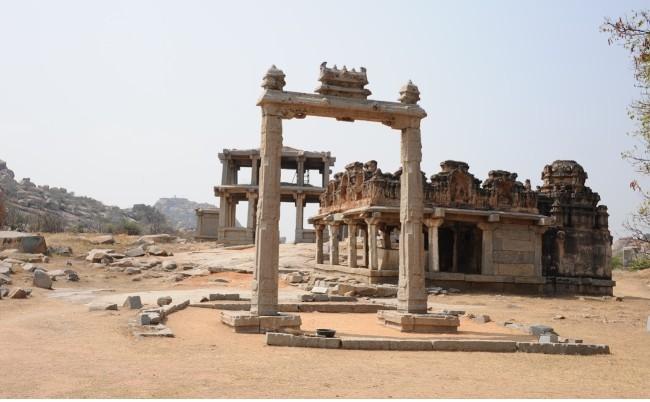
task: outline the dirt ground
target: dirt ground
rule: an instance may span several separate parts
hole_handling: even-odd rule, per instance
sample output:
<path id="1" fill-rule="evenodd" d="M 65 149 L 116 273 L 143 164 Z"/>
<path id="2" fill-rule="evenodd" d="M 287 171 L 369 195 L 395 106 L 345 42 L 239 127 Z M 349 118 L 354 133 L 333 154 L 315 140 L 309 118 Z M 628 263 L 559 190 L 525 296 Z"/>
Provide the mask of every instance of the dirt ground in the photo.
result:
<path id="1" fill-rule="evenodd" d="M 247 292 L 251 274 L 226 272 L 174 282 L 154 278 L 137 281 L 122 273 L 110 273 L 90 267 L 81 259 L 57 257 L 44 266 L 49 269 L 63 268 L 69 259 L 80 275 L 81 282 L 54 282 L 54 292 L 35 288 L 29 300 L 0 300 L 0 398 L 93 398 L 188 397 L 235 398 L 253 397 L 300 398 L 353 398 L 530 397 L 557 398 L 650 397 L 650 333 L 645 330 L 650 308 L 650 272 L 615 272 L 616 294 L 624 300 L 578 297 L 550 298 L 465 293 L 429 297 L 429 304 L 435 308 L 452 307 L 489 315 L 496 322 L 480 325 L 464 319 L 460 327 L 465 337 L 521 339 L 526 336 L 498 325 L 505 320 L 552 325 L 561 336 L 610 345 L 612 355 L 588 356 L 564 356 L 516 353 L 509 354 L 489 353 L 363 351 L 266 347 L 263 335 L 236 334 L 220 323 L 218 310 L 190 308 L 171 315 L 167 322 L 176 338 L 135 339 L 126 326 L 135 313 L 128 310 L 89 312 L 86 303 L 100 298 L 123 299 L 125 294 L 150 294 L 195 295 L 210 289 Z M 373 314 L 333 314 L 314 313 L 302 315 L 304 329 L 334 328 L 340 333 L 399 337 L 399 332 L 378 326 Z M 213 250 L 208 243 L 173 245 L 176 259 L 200 257 L 247 259 L 254 250 Z M 283 245 L 281 254 L 295 263 L 310 252 L 309 245 Z M 47 238 L 50 245 L 74 242 L 73 234 Z M 14 285 L 31 287 L 25 274 L 13 274 Z M 81 241 L 71 245 L 77 255 L 93 247 Z M 280 294 L 288 299 L 300 291 L 283 284 Z M 114 248 L 121 249 L 133 239 L 122 238 Z M 215 282 L 216 278 L 228 279 L 229 283 Z M 566 318 L 554 320 L 559 313 Z"/>

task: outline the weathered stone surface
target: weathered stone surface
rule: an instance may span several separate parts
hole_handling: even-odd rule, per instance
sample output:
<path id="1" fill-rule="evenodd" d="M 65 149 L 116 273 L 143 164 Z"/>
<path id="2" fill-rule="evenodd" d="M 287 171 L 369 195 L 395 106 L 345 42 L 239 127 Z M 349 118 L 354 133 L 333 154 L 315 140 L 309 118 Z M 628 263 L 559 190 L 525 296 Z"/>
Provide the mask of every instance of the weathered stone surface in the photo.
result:
<path id="1" fill-rule="evenodd" d="M 156 325 L 160 323 L 161 321 L 161 314 L 157 312 L 153 311 L 147 311 L 140 313 L 137 317 L 137 322 L 141 325 Z"/>
<path id="2" fill-rule="evenodd" d="M 89 242 L 93 244 L 114 244 L 115 240 L 113 236 L 111 235 L 102 235 L 100 236 L 96 236 L 88 239 Z"/>
<path id="3" fill-rule="evenodd" d="M 47 251 L 47 246 L 43 236 L 34 234 L 10 231 L 0 231 L 0 250 L 9 249 L 17 249 L 20 253 L 39 254 L 45 254 Z"/>
<path id="4" fill-rule="evenodd" d="M 388 310 L 380 310 L 377 314 L 379 321 L 385 325 L 391 327 L 398 329 L 403 332 L 434 333 L 453 333 L 457 332 L 457 328 L 460 324 L 459 318 L 454 315 L 449 315 L 436 313 L 420 314 L 413 314 L 402 311 Z"/>
<path id="5" fill-rule="evenodd" d="M 5 275 L 10 275 L 14 273 L 12 266 L 12 264 L 10 264 L 0 263 L 0 274 Z"/>
<path id="6" fill-rule="evenodd" d="M 107 254 L 115 252 L 111 249 L 93 249 L 88 252 L 86 259 L 86 260 L 94 263 L 98 263 L 107 258 L 111 258 L 107 256 L 109 255 Z M 112 260 L 108 262 L 112 262 Z"/>
<path id="7" fill-rule="evenodd" d="M 316 286 L 312 288 L 311 291 L 313 294 L 327 294 L 327 293 L 329 289 L 328 287 L 318 286 Z"/>
<path id="8" fill-rule="evenodd" d="M 475 352 L 498 352 L 511 353 L 517 351 L 517 342 L 513 341 L 487 340 L 432 340 L 433 350 L 438 351 L 452 351 Z"/>
<path id="9" fill-rule="evenodd" d="M 127 275 L 131 275 L 140 274 L 141 272 L 142 271 L 138 268 L 133 267 L 129 267 L 124 270 L 124 271 Z"/>
<path id="10" fill-rule="evenodd" d="M 170 296 L 166 296 L 162 297 L 159 297 L 157 300 L 157 305 L 162 307 L 162 306 L 171 304 L 172 302 L 172 297 Z"/>
<path id="11" fill-rule="evenodd" d="M 179 274 L 186 276 L 206 276 L 210 274 L 210 272 L 206 269 L 200 268 L 196 268 L 194 269 L 189 270 L 185 271 L 183 271 Z"/>
<path id="12" fill-rule="evenodd" d="M 0 287 L 0 299 L 8 297 L 9 293 L 9 289 L 4 287 Z"/>
<path id="13" fill-rule="evenodd" d="M 52 280 L 48 274 L 38 269 L 34 271 L 33 285 L 40 288 L 47 289 L 51 289 L 52 287 Z"/>
<path id="14" fill-rule="evenodd" d="M 208 300 L 211 301 L 225 300 L 234 301 L 240 300 L 240 295 L 237 293 L 230 294 L 212 293 L 213 294 L 209 294 Z"/>
<path id="15" fill-rule="evenodd" d="M 549 343 L 517 342 L 517 349 L 519 352 L 530 353 L 556 354 L 567 355 L 585 355 L 608 354 L 610 353 L 609 346 L 605 345 L 592 344 L 564 343 Z"/>
<path id="16" fill-rule="evenodd" d="M 541 324 L 533 324 L 528 327 L 528 333 L 535 336 L 540 336 L 546 334 L 550 334 L 555 333 L 553 328 L 549 326 Z"/>
<path id="17" fill-rule="evenodd" d="M 539 343 L 557 343 L 559 340 L 558 336 L 554 334 L 546 333 L 548 334 L 544 334 L 539 337 Z"/>
<path id="18" fill-rule="evenodd" d="M 135 295 L 137 296 L 128 296 L 123 304 L 123 307 L 126 307 L 130 309 L 139 309 L 143 307 L 140 296 Z"/>
<path id="19" fill-rule="evenodd" d="M 126 250 L 125 255 L 128 257 L 140 257 L 145 255 L 146 254 L 144 249 L 143 248 L 139 246 L 140 247 L 137 247 Z"/>
<path id="20" fill-rule="evenodd" d="M 96 311 L 113 310 L 117 312 L 118 308 L 117 304 L 113 303 L 105 302 L 94 302 L 89 305 L 89 311 Z"/>
<path id="21" fill-rule="evenodd" d="M 54 281 L 56 281 L 57 277 L 59 277 L 66 276 L 66 275 L 65 271 L 61 269 L 56 269 L 58 270 L 46 271 L 46 272 L 49 277 Z"/>

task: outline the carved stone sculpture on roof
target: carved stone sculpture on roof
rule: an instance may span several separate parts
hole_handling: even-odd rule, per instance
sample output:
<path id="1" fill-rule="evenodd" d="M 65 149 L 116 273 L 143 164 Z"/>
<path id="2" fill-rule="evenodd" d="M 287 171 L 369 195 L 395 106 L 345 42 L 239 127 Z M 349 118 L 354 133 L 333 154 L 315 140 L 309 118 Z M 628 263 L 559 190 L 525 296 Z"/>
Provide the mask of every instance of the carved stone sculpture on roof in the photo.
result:
<path id="1" fill-rule="evenodd" d="M 529 190 L 527 190 L 525 185 L 516 180 L 517 174 L 502 170 L 494 170 L 489 172 L 488 177 L 483 184 L 483 190 L 485 190 L 489 207 L 493 209 L 506 210 L 523 211 L 537 213 L 537 199 L 536 194 Z"/>

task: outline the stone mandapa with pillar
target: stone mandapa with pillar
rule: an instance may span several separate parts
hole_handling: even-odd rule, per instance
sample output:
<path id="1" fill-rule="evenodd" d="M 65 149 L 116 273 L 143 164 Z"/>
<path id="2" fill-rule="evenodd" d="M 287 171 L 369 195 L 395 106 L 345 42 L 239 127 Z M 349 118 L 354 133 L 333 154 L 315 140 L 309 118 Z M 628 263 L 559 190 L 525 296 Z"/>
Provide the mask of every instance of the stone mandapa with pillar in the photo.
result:
<path id="1" fill-rule="evenodd" d="M 243 150 L 233 149 L 224 149 L 218 156 L 223 166 L 221 186 L 214 186 L 214 194 L 220 198 L 220 208 L 221 212 L 218 230 L 218 236 L 219 242 L 229 245 L 250 244 L 255 243 L 256 223 L 256 213 L 258 206 L 258 200 L 260 169 L 260 149 Z M 281 182 L 280 187 L 281 202 L 290 202 L 296 205 L 295 243 L 315 242 L 315 230 L 304 228 L 304 208 L 307 203 L 319 203 L 319 197 L 324 191 L 325 183 L 329 182 L 330 168 L 336 160 L 329 152 L 313 152 L 300 150 L 289 147 L 282 147 L 280 161 L 280 168 L 294 170 L 296 175 L 296 181 L 291 183 Z M 246 227 L 241 227 L 236 220 L 236 210 L 238 203 L 243 201 L 247 202 L 248 208 Z M 239 172 L 243 168 L 251 168 L 250 183 L 240 183 Z M 310 171 L 318 171 L 322 176 L 322 183 L 312 184 L 307 179 Z"/>
<path id="2" fill-rule="evenodd" d="M 371 92 L 364 87 L 368 83 L 365 67 L 359 71 L 326 67 L 324 62 L 320 69 L 320 85 L 313 94 L 284 91 L 285 74 L 274 66 L 269 69 L 262 83 L 264 92 L 258 103 L 262 110 L 262 119 L 260 155 L 260 178 L 256 233 L 256 255 L 250 312 L 223 312 L 222 321 L 238 330 L 263 332 L 270 329 L 297 328 L 301 323 L 299 315 L 278 314 L 279 220 L 280 216 L 281 184 L 282 119 L 301 119 L 309 116 L 328 117 L 350 122 L 357 120 L 381 123 L 401 133 L 400 145 L 402 170 L 400 194 L 400 238 L 398 296 L 398 311 L 379 315 L 380 320 L 403 330 L 419 332 L 434 332 L 447 331 L 458 326 L 458 318 L 427 313 L 427 297 L 425 286 L 423 236 L 421 228 L 423 221 L 423 191 L 420 164 L 422 158 L 420 122 L 427 114 L 417 103 L 419 99 L 419 89 L 410 82 L 400 89 L 400 102 L 377 101 L 366 99 Z"/>

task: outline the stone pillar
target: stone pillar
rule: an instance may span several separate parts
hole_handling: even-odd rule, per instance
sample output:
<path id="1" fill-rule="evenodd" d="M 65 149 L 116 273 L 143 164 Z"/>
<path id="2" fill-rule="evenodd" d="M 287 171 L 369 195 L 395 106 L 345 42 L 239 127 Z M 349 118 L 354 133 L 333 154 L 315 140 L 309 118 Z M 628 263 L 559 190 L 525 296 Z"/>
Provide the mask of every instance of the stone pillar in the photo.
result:
<path id="1" fill-rule="evenodd" d="M 368 236 L 368 232 L 367 227 L 362 227 L 364 228 L 361 228 L 363 251 L 363 262 L 362 266 L 368 268 L 369 266 L 369 251 Z"/>
<path id="2" fill-rule="evenodd" d="M 225 192 L 221 192 L 220 197 L 220 206 L 219 223 L 219 227 L 222 228 L 228 227 L 228 217 L 230 208 L 229 206 L 230 198 Z"/>
<path id="3" fill-rule="evenodd" d="M 316 246 L 316 263 L 319 264 L 323 264 L 323 235 L 324 225 L 318 224 L 317 225 L 313 225 L 315 226 Z"/>
<path id="4" fill-rule="evenodd" d="M 392 246 L 390 236 L 392 231 L 390 227 L 388 226 L 383 226 L 385 227 L 381 230 L 382 234 L 382 248 L 387 249 L 385 250 L 390 250 Z"/>
<path id="5" fill-rule="evenodd" d="M 481 222 L 476 225 L 482 231 L 481 274 L 484 275 L 496 275 L 496 268 L 493 261 L 494 249 L 494 232 L 497 226 L 497 223 Z"/>
<path id="6" fill-rule="evenodd" d="M 304 184 L 304 172 L 305 174 L 304 165 L 305 159 L 302 155 L 297 158 L 297 185 L 299 186 L 303 186 Z"/>
<path id="7" fill-rule="evenodd" d="M 357 223 L 351 221 L 347 223 L 348 227 L 348 266 L 351 268 L 357 268 Z"/>
<path id="8" fill-rule="evenodd" d="M 401 161 L 402 169 L 400 193 L 400 220 L 401 224 L 399 256 L 398 303 L 398 310 L 410 313 L 427 313 L 427 295 L 425 290 L 423 229 L 423 188 L 421 168 L 421 135 L 419 125 L 419 120 L 411 122 L 410 126 L 403 128 L 401 134 Z"/>
<path id="9" fill-rule="evenodd" d="M 535 276 L 539 277 L 543 276 L 542 253 L 543 241 L 543 235 L 546 231 L 548 227 L 540 226 L 531 226 L 531 235 L 533 236 L 534 258 L 534 264 Z"/>
<path id="10" fill-rule="evenodd" d="M 257 198 L 257 194 L 253 192 L 248 192 L 247 195 L 248 202 L 247 225 L 247 229 L 255 229 L 256 211 L 256 206 L 255 206 Z"/>
<path id="11" fill-rule="evenodd" d="M 457 271 L 458 273 L 458 250 L 459 252 L 458 241 L 459 237 L 458 232 L 458 228 L 456 224 L 452 229 L 453 237 L 452 263 L 452 272 L 456 273 Z"/>
<path id="12" fill-rule="evenodd" d="M 282 139 L 282 121 L 280 116 L 263 107 L 262 112 L 262 119 L 260 157 L 261 166 L 260 171 L 259 196 L 256 233 L 255 237 L 256 255 L 254 274 L 252 284 L 251 313 L 255 315 L 277 315 L 278 289 L 279 240 L 280 196 L 281 161 Z M 270 70 L 265 81 L 271 72 Z"/>
<path id="13" fill-rule="evenodd" d="M 339 237 L 338 239 L 340 225 L 337 221 L 329 225 L 329 234 L 330 250 L 329 254 L 330 260 L 330 265 L 339 265 Z"/>
<path id="14" fill-rule="evenodd" d="M 295 243 L 301 243 L 305 240 L 303 239 L 304 217 L 304 204 L 305 194 L 300 193 L 294 195 L 296 211 L 295 234 Z"/>
<path id="15" fill-rule="evenodd" d="M 379 266 L 378 261 L 377 227 L 378 220 L 375 218 L 366 219 L 367 226 L 368 250 L 368 265 L 367 265 L 370 270 L 377 270 Z"/>
<path id="16" fill-rule="evenodd" d="M 224 155 L 224 159 L 221 160 L 222 164 L 222 176 L 221 183 L 222 185 L 226 185 L 230 184 L 229 177 L 230 179 L 230 158 L 228 155 Z"/>
<path id="17" fill-rule="evenodd" d="M 323 158 L 324 168 L 323 166 L 322 181 L 322 188 L 326 188 L 329 182 L 330 172 L 330 157 L 325 157 L 327 158 Z"/>
<path id="18" fill-rule="evenodd" d="M 255 186 L 259 185 L 259 158 L 256 156 L 251 156 L 252 162 L 251 160 L 252 165 L 251 170 L 251 185 L 255 185 Z"/>
<path id="19" fill-rule="evenodd" d="M 442 219 L 436 219 L 430 218 L 425 220 L 425 223 L 428 229 L 428 272 L 440 272 L 439 261 L 439 251 L 438 232 L 438 228 L 442 225 L 443 221 Z"/>

